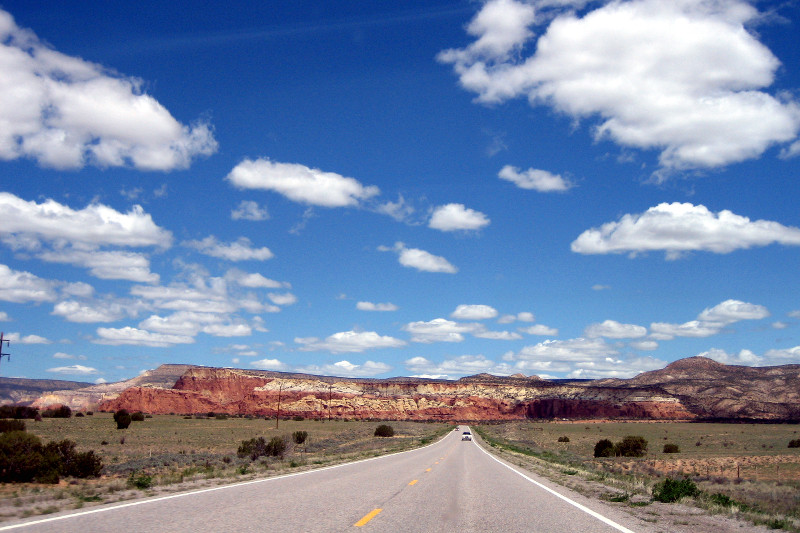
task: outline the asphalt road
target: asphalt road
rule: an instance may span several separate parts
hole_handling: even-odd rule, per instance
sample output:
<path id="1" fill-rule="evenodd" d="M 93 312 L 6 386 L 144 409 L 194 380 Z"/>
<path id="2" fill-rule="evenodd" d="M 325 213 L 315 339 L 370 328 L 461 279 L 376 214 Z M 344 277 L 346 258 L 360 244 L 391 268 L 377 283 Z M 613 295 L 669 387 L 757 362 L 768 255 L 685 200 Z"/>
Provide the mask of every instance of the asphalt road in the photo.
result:
<path id="1" fill-rule="evenodd" d="M 255 531 L 304 533 L 313 532 L 550 532 L 624 532 L 636 527 L 631 517 L 526 473 L 516 471 L 481 448 L 478 443 L 461 441 L 463 426 L 435 444 L 412 451 L 324 469 L 157 498 L 100 507 L 3 525 L 0 531 L 85 533 L 118 531 L 155 532 L 234 532 Z M 613 521 L 588 508 L 615 516 Z"/>

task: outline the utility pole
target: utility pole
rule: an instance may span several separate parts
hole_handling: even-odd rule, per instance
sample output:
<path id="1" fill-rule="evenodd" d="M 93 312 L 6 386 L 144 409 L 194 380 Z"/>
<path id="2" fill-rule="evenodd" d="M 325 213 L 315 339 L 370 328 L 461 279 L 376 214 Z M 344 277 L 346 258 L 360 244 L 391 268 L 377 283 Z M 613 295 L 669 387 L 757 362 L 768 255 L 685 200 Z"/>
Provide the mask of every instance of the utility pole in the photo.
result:
<path id="1" fill-rule="evenodd" d="M 329 385 L 329 398 L 328 407 L 329 423 L 331 420 L 331 411 L 332 391 L 332 385 Z"/>
<path id="2" fill-rule="evenodd" d="M 282 385 L 282 381 L 279 385 L 278 403 L 277 406 L 276 424 L 276 428 L 277 430 L 279 426 L 280 412 L 281 397 Z"/>
<path id="3" fill-rule="evenodd" d="M 4 337 L 4 333 L 0 331 L 0 362 L 2 361 L 2 357 L 7 357 L 10 362 L 10 353 L 3 353 L 3 345 L 5 342 L 6 346 L 10 346 L 10 340 L 5 338 Z"/>

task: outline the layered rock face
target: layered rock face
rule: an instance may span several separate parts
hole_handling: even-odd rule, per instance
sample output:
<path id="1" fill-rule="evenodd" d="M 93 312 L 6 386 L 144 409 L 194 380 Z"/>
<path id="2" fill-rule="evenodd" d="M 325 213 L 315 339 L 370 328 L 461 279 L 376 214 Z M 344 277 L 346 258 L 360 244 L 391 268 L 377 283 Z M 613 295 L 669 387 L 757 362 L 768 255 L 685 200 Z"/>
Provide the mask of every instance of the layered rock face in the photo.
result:
<path id="1" fill-rule="evenodd" d="M 632 418 L 687 419 L 694 417 L 677 399 L 638 389 L 563 385 L 532 379 L 486 377 L 453 381 L 419 380 L 367 380 L 332 378 L 228 369 L 193 367 L 182 375 L 172 389 L 158 389 L 147 387 L 130 387 L 114 399 L 103 401 L 98 407 L 103 410 L 140 410 L 156 414 L 209 412 L 263 416 L 301 416 L 305 418 L 329 418 L 428 420 L 503 420 L 533 418 Z"/>
<path id="2" fill-rule="evenodd" d="M 673 362 L 663 369 L 644 373 L 627 380 L 604 380 L 598 384 L 618 387 L 657 388 L 678 399 L 692 411 L 701 417 L 739 419 L 744 418 L 763 419 L 800 420 L 800 365 L 787 365 L 768 367 L 752 367 L 722 364 L 706 357 L 692 357 Z"/>
<path id="3" fill-rule="evenodd" d="M 209 412 L 261 416 L 301 416 L 305 418 L 329 418 L 435 420 L 587 419 L 650 419 L 661 420 L 702 418 L 800 420 L 800 365 L 756 368 L 724 365 L 702 357 L 694 357 L 677 361 L 660 370 L 644 373 L 632 379 L 554 382 L 520 375 L 501 377 L 483 374 L 454 381 L 402 378 L 380 380 L 340 378 L 261 371 L 200 367 L 188 365 L 164 365 L 129 381 L 43 393 L 41 387 L 30 394 L 39 395 L 32 405 L 43 407 L 55 404 L 67 405 L 74 409 L 118 410 L 122 408 L 156 414 L 196 414 Z"/>

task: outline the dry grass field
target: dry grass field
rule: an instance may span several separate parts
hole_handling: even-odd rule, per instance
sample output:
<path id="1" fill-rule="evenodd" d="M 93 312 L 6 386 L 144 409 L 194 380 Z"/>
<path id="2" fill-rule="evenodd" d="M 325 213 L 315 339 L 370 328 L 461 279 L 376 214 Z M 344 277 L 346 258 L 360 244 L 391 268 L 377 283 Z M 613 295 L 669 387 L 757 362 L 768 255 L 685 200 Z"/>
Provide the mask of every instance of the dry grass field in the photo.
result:
<path id="1" fill-rule="evenodd" d="M 515 422 L 481 426 L 480 431 L 489 441 L 566 466 L 569 471 L 580 471 L 591 477 L 626 481 L 631 488 L 647 494 L 656 482 L 667 477 L 675 479 L 690 477 L 706 495 L 721 494 L 735 501 L 735 510 L 749 510 L 755 515 L 783 517 L 773 522 L 785 529 L 794 531 L 793 521 L 800 518 L 800 448 L 788 448 L 789 441 L 800 438 L 800 425 L 787 424 L 659 423 L 583 422 Z M 629 435 L 644 437 L 648 442 L 647 454 L 642 457 L 594 458 L 594 446 L 601 438 L 617 442 Z M 663 453 L 664 444 L 675 444 L 681 450 L 677 453 Z"/>
<path id="2" fill-rule="evenodd" d="M 40 437 L 43 442 L 66 439 L 76 441 L 78 451 L 94 450 L 102 459 L 105 469 L 100 479 L 63 480 L 57 485 L 17 484 L 0 484 L 0 520 L 54 512 L 100 503 L 106 503 L 155 494 L 262 477 L 317 467 L 408 449 L 429 442 L 452 429 L 451 425 L 408 422 L 386 422 L 394 428 L 395 436 L 388 438 L 374 437 L 375 428 L 383 422 L 343 421 L 281 420 L 277 429 L 275 419 L 196 417 L 157 415 L 139 422 L 132 422 L 128 429 L 118 430 L 110 412 L 66 419 L 46 418 L 39 422 L 26 419 L 27 431 Z M 282 457 L 238 457 L 237 450 L 242 441 L 262 436 L 268 441 L 275 436 L 284 437 L 288 447 Z M 309 434 L 305 443 L 296 446 L 291 436 L 300 430 Z"/>

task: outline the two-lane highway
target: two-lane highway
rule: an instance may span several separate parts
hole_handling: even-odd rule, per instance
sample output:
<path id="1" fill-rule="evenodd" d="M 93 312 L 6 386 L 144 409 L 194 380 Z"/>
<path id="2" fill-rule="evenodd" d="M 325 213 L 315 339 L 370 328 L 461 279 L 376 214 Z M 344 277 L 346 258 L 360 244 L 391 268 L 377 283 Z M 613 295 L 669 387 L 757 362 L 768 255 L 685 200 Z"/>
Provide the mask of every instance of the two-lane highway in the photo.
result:
<path id="1" fill-rule="evenodd" d="M 0 531 L 82 533 L 124 530 L 143 532 L 218 532 L 251 531 L 324 532 L 334 531 L 395 532 L 405 531 L 422 532 L 576 532 L 608 532 L 631 531 L 632 518 L 618 513 L 613 521 L 575 502 L 579 497 L 558 488 L 558 495 L 528 474 L 521 474 L 482 449 L 477 442 L 462 441 L 460 430 L 452 432 L 437 443 L 416 450 L 328 468 L 164 497 L 99 507 L 74 513 L 37 518 L 0 527 Z M 590 506 L 602 509 L 602 503 L 594 502 Z"/>

